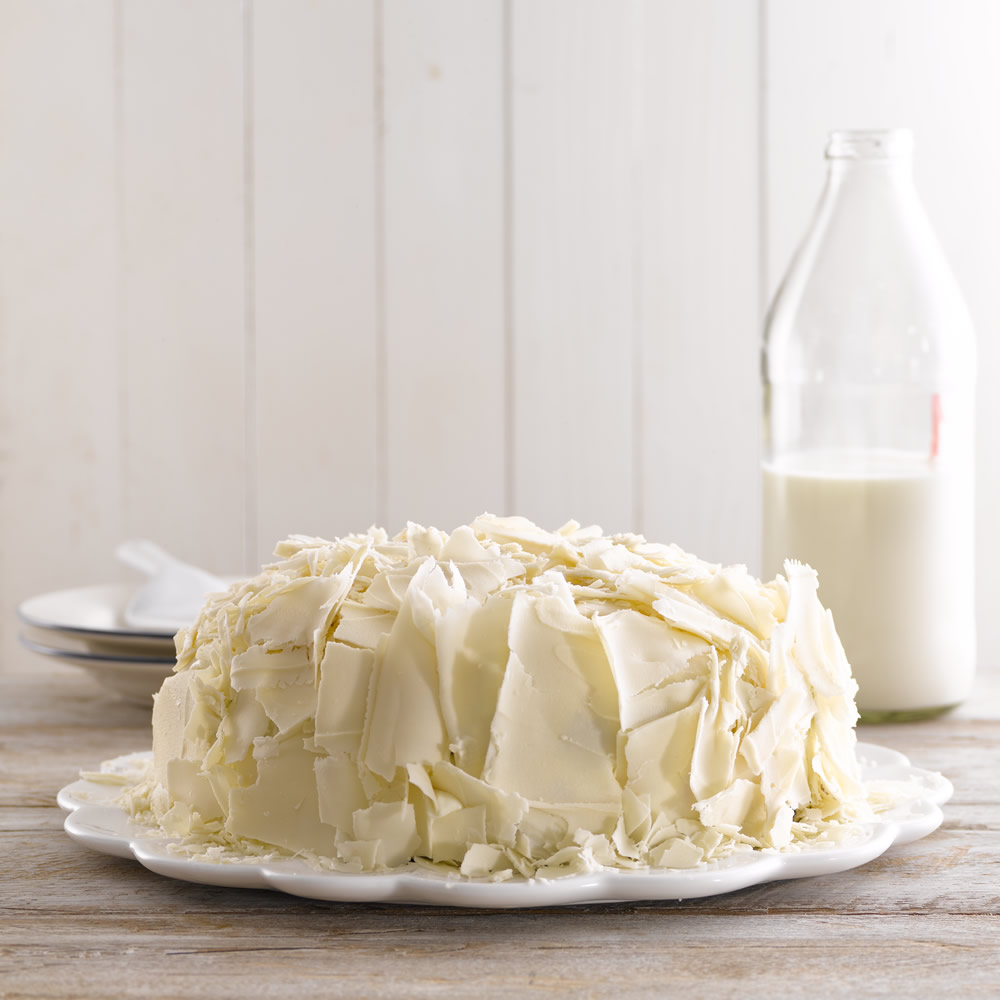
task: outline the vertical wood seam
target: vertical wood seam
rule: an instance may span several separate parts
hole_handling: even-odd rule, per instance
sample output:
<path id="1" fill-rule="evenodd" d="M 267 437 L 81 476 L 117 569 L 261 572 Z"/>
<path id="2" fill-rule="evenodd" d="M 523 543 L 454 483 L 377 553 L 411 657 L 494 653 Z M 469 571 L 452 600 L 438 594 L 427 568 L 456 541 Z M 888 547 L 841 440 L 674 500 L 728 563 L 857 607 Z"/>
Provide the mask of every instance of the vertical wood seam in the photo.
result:
<path id="1" fill-rule="evenodd" d="M 639 0 L 634 0 L 631 6 L 630 59 L 632 68 L 630 130 L 631 159 L 630 182 L 631 221 L 631 373 L 631 414 L 632 512 L 633 530 L 641 534 L 644 530 L 645 441 L 643 363 L 644 357 L 642 296 L 643 286 L 642 281 L 644 252 L 643 239 L 643 141 L 645 120 L 643 38 L 643 9 Z"/>
<path id="2" fill-rule="evenodd" d="M 256 300 L 256 272 L 254 110 L 254 62 L 253 53 L 254 37 L 253 0 L 243 0 L 243 57 L 242 61 L 243 107 L 243 139 L 244 309 L 244 466 L 246 471 L 244 525 L 244 568 L 251 572 L 258 564 L 257 540 L 258 534 L 256 391 L 257 387 Z"/>
<path id="3" fill-rule="evenodd" d="M 504 451 L 504 514 L 515 514 L 516 491 L 515 474 L 515 411 L 516 401 L 514 344 L 514 252 L 513 123 L 512 0 L 503 0 L 502 53 L 503 181 L 503 298 L 504 422 L 503 429 Z"/>
<path id="4" fill-rule="evenodd" d="M 769 124 L 767 107 L 768 89 L 768 51 L 767 38 L 768 16 L 768 0 L 758 0 L 757 75 L 758 79 L 757 98 L 757 121 L 758 217 L 758 308 L 757 326 L 758 336 L 762 331 L 762 325 L 768 305 L 769 276 L 768 271 L 769 234 L 768 229 L 768 128 Z"/>
<path id="5" fill-rule="evenodd" d="M 117 405 L 117 435 L 118 453 L 116 460 L 118 479 L 116 486 L 118 509 L 115 519 L 115 534 L 121 536 L 124 527 L 130 464 L 128 444 L 129 410 L 128 371 L 128 342 L 126 320 L 127 291 L 126 282 L 127 239 L 125 221 L 125 188 L 126 184 L 124 82 L 125 77 L 124 0 L 114 0 L 112 12 L 113 93 L 114 171 L 114 244 L 115 318 Z"/>
<path id="6" fill-rule="evenodd" d="M 374 139 L 375 198 L 374 219 L 375 360 L 375 521 L 392 532 L 392 526 L 386 524 L 388 497 L 388 430 L 386 297 L 385 150 L 384 0 L 374 0 L 374 66 L 373 95 L 375 120 Z"/>
<path id="7" fill-rule="evenodd" d="M 768 145 L 769 136 L 768 97 L 768 0 L 758 0 L 757 19 L 757 172 L 757 266 L 758 288 L 757 315 L 754 330 L 757 341 L 758 363 L 755 376 L 761 378 L 763 331 L 768 305 L 769 277 L 769 254 Z M 759 472 L 755 482 L 758 511 L 758 533 L 760 529 L 763 502 Z M 763 555 L 760 549 L 760 534 L 756 537 L 757 566 L 751 566 L 751 571 L 759 574 L 763 572 Z M 762 402 L 758 401 L 758 420 Z M 758 449 L 758 467 L 761 453 Z"/>

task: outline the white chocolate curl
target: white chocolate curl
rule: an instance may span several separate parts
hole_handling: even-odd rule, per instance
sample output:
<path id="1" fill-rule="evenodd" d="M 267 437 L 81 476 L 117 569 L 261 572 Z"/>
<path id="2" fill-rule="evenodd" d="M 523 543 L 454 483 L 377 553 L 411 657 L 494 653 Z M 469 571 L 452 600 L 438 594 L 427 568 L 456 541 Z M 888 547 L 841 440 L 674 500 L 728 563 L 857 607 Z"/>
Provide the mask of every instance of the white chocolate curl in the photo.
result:
<path id="1" fill-rule="evenodd" d="M 135 814 L 204 852 L 299 854 L 329 868 L 358 871 L 384 870 L 415 861 L 474 877 L 543 876 L 614 867 L 688 868 L 744 849 L 789 849 L 818 839 L 837 841 L 871 815 L 855 757 L 855 685 L 830 615 L 819 603 L 815 572 L 788 562 L 785 577 L 763 585 L 741 568 L 710 565 L 675 547 L 569 523 L 552 534 L 521 518 L 484 515 L 450 534 L 411 523 L 393 539 L 377 528 L 335 541 L 295 535 L 277 546 L 276 563 L 208 601 L 194 626 L 177 634 L 177 668 L 154 700 L 152 770 L 125 798 Z"/>

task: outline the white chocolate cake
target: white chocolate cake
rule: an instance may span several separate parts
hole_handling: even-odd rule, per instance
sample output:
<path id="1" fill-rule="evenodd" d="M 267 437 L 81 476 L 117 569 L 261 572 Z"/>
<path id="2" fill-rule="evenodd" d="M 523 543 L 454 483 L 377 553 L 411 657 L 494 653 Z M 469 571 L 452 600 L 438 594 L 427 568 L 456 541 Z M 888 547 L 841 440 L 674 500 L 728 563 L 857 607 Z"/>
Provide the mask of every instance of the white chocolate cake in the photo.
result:
<path id="1" fill-rule="evenodd" d="M 412 524 L 392 539 L 380 528 L 330 541 L 296 535 L 277 546 L 276 563 L 208 601 L 194 626 L 177 634 L 177 668 L 154 699 L 152 771 L 126 798 L 134 814 L 179 838 L 191 850 L 228 855 L 293 854 L 335 869 L 377 872 L 416 861 L 473 877 L 553 876 L 605 867 L 688 868 L 744 850 L 789 849 L 822 839 L 835 840 L 871 814 L 855 758 L 855 685 L 829 613 L 820 605 L 814 571 L 788 562 L 785 577 L 763 585 L 741 568 L 708 564 L 677 548 L 570 523 L 552 534 L 523 519 L 483 516 L 449 534 Z"/>

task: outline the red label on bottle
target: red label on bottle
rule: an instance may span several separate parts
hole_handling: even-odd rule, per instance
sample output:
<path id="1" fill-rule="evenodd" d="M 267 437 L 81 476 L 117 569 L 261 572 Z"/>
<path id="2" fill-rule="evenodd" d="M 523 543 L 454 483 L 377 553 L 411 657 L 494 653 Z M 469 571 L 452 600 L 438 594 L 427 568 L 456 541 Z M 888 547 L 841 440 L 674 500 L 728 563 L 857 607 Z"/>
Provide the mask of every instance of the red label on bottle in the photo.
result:
<path id="1" fill-rule="evenodd" d="M 934 393 L 932 397 L 932 427 L 931 450 L 930 455 L 931 459 L 937 459 L 939 452 L 939 444 L 941 413 L 941 403 L 940 394 Z"/>

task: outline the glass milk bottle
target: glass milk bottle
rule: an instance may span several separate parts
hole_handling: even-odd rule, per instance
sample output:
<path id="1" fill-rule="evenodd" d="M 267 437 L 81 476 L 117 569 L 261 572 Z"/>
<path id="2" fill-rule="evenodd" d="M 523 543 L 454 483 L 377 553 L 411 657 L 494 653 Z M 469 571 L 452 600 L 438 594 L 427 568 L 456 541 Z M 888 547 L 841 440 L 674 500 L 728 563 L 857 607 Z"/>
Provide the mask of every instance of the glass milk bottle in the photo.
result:
<path id="1" fill-rule="evenodd" d="M 969 694 L 975 662 L 973 481 L 975 338 L 965 304 L 919 200 L 911 175 L 912 134 L 906 130 L 832 132 L 827 148 L 828 176 L 815 218 L 778 291 L 767 318 L 763 350 L 763 568 L 766 579 L 781 571 L 786 557 L 808 563 L 819 572 L 820 599 L 830 609 L 859 687 L 858 708 L 866 722 L 929 717 L 961 702 Z"/>

